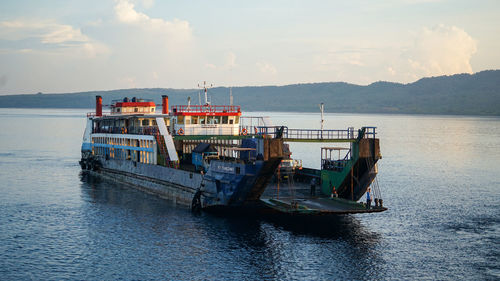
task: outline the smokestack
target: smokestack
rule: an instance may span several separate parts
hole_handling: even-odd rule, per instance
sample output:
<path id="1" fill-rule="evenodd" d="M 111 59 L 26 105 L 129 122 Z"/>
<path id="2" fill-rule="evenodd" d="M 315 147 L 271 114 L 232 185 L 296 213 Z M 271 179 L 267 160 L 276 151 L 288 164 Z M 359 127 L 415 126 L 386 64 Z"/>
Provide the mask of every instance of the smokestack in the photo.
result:
<path id="1" fill-rule="evenodd" d="M 102 116 L 102 97 L 100 96 L 96 96 L 96 116 Z"/>
<path id="2" fill-rule="evenodd" d="M 166 95 L 162 95 L 162 114 L 169 114 L 168 103 L 168 96 Z"/>

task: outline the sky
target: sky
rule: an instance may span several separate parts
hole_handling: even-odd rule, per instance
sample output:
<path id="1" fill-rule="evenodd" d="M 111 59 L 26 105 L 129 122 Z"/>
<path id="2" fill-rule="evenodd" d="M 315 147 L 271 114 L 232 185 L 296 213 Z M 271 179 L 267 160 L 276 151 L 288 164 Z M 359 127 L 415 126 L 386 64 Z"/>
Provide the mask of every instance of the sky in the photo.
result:
<path id="1" fill-rule="evenodd" d="M 500 1 L 422 0 L 391 0 L 381 1 L 361 0 L 341 1 L 299 0 L 236 1 L 210 0 L 175 1 L 165 0 L 46 0 L 42 1 L 2 0 L 0 4 L 0 95 L 12 94 L 57 93 L 134 88 L 196 88 L 200 81 L 208 81 L 216 86 L 256 86 L 339 81 L 363 85 L 379 81 L 410 83 L 423 77 L 477 72 L 490 69 L 500 69 Z"/>

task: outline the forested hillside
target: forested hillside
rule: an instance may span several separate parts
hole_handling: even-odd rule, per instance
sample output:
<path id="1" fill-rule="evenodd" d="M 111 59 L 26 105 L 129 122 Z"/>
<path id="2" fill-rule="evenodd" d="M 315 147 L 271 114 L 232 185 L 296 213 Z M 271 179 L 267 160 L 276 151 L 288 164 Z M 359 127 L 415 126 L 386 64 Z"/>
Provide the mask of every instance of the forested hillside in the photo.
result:
<path id="1" fill-rule="evenodd" d="M 473 115 L 500 115 L 500 70 L 491 70 L 477 73 L 472 75 L 466 74 L 425 78 L 409 84 L 378 82 L 363 86 L 340 82 L 301 84 L 281 86 L 237 87 L 232 88 L 235 104 L 241 105 L 243 111 L 292 111 L 307 112 L 318 111 L 318 104 L 323 102 L 327 112 L 378 113 L 454 114 Z M 169 95 L 171 104 L 187 104 L 187 98 L 191 97 L 193 104 L 198 104 L 199 90 L 157 89 L 122 89 L 124 90 L 101 91 L 61 94 L 50 94 L 16 95 L 0 96 L 0 107 L 37 108 L 93 108 L 95 100 L 95 95 L 101 95 L 105 104 L 110 104 L 112 100 L 135 96 L 154 100 L 160 105 L 161 95 Z M 210 98 L 213 104 L 229 104 L 229 89 L 224 87 L 210 89 Z"/>

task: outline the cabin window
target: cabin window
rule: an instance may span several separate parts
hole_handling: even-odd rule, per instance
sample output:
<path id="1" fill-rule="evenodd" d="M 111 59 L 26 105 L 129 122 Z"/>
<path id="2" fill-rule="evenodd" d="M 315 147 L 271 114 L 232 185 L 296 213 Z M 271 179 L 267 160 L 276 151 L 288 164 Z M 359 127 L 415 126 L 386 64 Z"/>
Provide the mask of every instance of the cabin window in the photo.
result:
<path id="1" fill-rule="evenodd" d="M 239 124 L 239 116 L 235 116 L 235 124 Z"/>
<path id="2" fill-rule="evenodd" d="M 143 112 L 144 110 L 143 106 L 142 108 L 141 106 L 139 109 L 139 112 Z"/>
<path id="3" fill-rule="evenodd" d="M 134 112 L 138 112 L 138 108 L 134 108 Z"/>
<path id="4" fill-rule="evenodd" d="M 234 124 L 234 119 L 233 118 L 235 117 L 230 116 L 229 119 L 229 124 Z"/>
<path id="5" fill-rule="evenodd" d="M 149 126 L 149 119 L 143 119 L 142 122 L 142 126 Z"/>
<path id="6" fill-rule="evenodd" d="M 155 108 L 153 106 L 150 111 L 153 112 L 155 111 Z"/>
<path id="7" fill-rule="evenodd" d="M 181 116 L 177 116 L 177 124 L 184 124 L 184 116 L 180 115 Z"/>
<path id="8" fill-rule="evenodd" d="M 120 112 L 120 108 L 116 108 L 116 112 Z"/>
<path id="9" fill-rule="evenodd" d="M 190 116 L 186 116 L 185 119 L 185 124 L 191 124 L 191 120 Z"/>
<path id="10" fill-rule="evenodd" d="M 192 116 L 191 119 L 191 124 L 198 124 L 198 121 L 199 117 L 197 116 Z"/>
<path id="11" fill-rule="evenodd" d="M 213 121 L 214 124 L 220 124 L 221 117 L 219 116 L 214 116 Z"/>
<path id="12" fill-rule="evenodd" d="M 205 116 L 200 116 L 199 121 L 200 124 L 205 124 Z"/>
<path id="13" fill-rule="evenodd" d="M 211 116 L 207 116 L 207 118 L 206 123 L 209 124 L 213 124 L 213 117 Z"/>
<path id="14" fill-rule="evenodd" d="M 222 116 L 222 124 L 228 124 L 228 116 Z"/>
<path id="15" fill-rule="evenodd" d="M 156 126 L 157 124 L 156 120 L 154 119 L 150 120 L 152 121 L 152 126 Z"/>

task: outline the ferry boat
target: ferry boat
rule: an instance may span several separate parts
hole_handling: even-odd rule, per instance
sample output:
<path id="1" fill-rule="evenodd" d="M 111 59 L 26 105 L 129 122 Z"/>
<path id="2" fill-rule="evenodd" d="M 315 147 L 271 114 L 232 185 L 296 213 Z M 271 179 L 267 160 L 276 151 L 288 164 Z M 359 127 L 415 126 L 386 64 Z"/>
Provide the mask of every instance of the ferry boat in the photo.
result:
<path id="1" fill-rule="evenodd" d="M 96 111 L 88 114 L 81 151 L 82 155 L 80 162 L 82 169 L 100 174 L 172 200 L 178 204 L 190 206 L 194 209 L 204 209 L 222 207 L 237 207 L 257 202 L 284 156 L 283 139 L 256 133 L 257 126 L 241 127 L 241 106 L 225 105 L 212 105 L 207 102 L 203 105 L 182 105 L 169 107 L 168 96 L 162 96 L 162 113 L 156 112 L 156 106 L 153 101 L 136 98 L 113 101 L 110 113 L 102 113 L 102 96 L 96 96 Z"/>
<path id="2" fill-rule="evenodd" d="M 204 87 L 206 104 L 199 105 L 177 105 L 170 108 L 168 96 L 162 96 L 161 112 L 156 112 L 156 105 L 153 101 L 136 98 L 112 101 L 110 112 L 104 113 L 101 95 L 96 97 L 96 111 L 88 114 L 82 143 L 80 164 L 83 170 L 101 175 L 171 200 L 180 205 L 190 206 L 194 210 L 214 210 L 232 208 L 245 209 L 250 208 L 269 209 L 284 213 L 299 214 L 375 212 L 386 210 L 376 197 L 377 208 L 365 210 L 357 201 L 362 197 L 373 182 L 377 173 L 376 163 L 381 157 L 374 127 L 364 127 L 356 132 L 351 128 L 343 130 L 290 129 L 284 126 L 272 126 L 262 117 L 242 117 L 241 106 L 227 105 L 211 105 L 206 98 L 208 88 Z M 350 144 L 350 148 L 324 148 L 321 169 L 298 168 L 296 177 L 306 182 L 314 178 L 321 186 L 315 198 L 260 198 L 277 171 L 281 172 L 280 163 L 290 161 L 290 153 L 287 143 L 292 141 L 309 142 L 342 142 Z M 332 157 L 332 151 L 347 149 L 346 155 L 338 159 Z"/>

